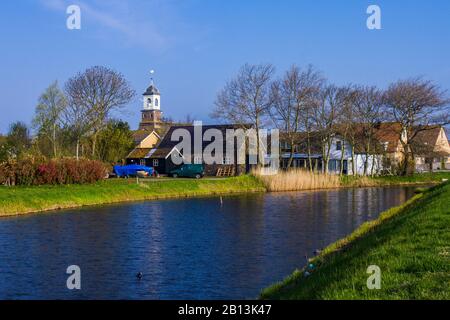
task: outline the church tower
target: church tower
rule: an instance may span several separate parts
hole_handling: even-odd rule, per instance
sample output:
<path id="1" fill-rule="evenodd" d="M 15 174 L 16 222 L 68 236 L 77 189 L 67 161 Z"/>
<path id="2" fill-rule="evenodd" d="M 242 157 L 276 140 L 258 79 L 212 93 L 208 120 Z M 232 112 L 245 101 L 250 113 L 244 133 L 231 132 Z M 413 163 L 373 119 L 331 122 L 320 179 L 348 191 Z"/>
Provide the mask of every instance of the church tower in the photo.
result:
<path id="1" fill-rule="evenodd" d="M 151 131 L 155 130 L 160 129 L 163 124 L 162 121 L 161 102 L 160 93 L 154 84 L 152 78 L 151 84 L 143 95 L 143 107 L 141 111 L 142 115 L 141 120 L 139 127 L 140 130 L 146 130 Z"/>

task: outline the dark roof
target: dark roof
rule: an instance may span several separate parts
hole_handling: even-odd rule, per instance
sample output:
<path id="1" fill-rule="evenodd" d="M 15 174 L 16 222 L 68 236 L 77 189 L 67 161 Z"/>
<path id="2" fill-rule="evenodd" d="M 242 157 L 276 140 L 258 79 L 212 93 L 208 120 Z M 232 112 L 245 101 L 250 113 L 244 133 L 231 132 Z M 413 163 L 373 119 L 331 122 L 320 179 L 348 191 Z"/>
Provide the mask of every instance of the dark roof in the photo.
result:
<path id="1" fill-rule="evenodd" d="M 140 129 L 133 132 L 133 138 L 135 145 L 138 145 L 140 143 L 152 133 L 152 131 L 144 129 Z"/>
<path id="2" fill-rule="evenodd" d="M 138 158 L 145 158 L 146 156 L 151 150 L 150 148 L 135 148 L 134 150 L 130 152 L 130 154 L 126 157 L 129 158 L 135 159 Z"/>
<path id="3" fill-rule="evenodd" d="M 182 129 L 186 130 L 190 133 L 191 139 L 191 153 L 195 152 L 194 151 L 194 130 L 195 126 L 191 125 L 172 125 L 168 130 L 161 141 L 154 149 L 158 149 L 150 155 L 150 158 L 164 158 L 168 156 L 173 149 L 181 141 L 172 141 L 171 138 L 174 131 L 178 129 Z M 226 124 L 222 125 L 202 125 L 202 137 L 206 130 L 212 129 L 217 129 L 222 132 L 223 137 L 226 138 L 226 129 L 241 129 L 245 127 L 250 129 L 250 125 L 246 125 L 246 126 L 230 124 Z M 202 138 L 202 152 L 205 147 L 211 143 L 211 141 L 205 141 Z M 224 145 L 224 153 L 226 149 L 226 139 L 223 139 Z"/>
<path id="4" fill-rule="evenodd" d="M 417 133 L 413 140 L 415 142 L 427 145 L 433 145 L 434 148 L 434 146 L 437 142 L 439 135 L 441 131 L 441 127 L 431 127 L 427 128 L 423 128 L 423 130 L 418 132 Z"/>
<path id="5" fill-rule="evenodd" d="M 158 89 L 153 84 L 149 86 L 146 91 L 143 95 L 160 95 L 160 93 Z"/>
<path id="6" fill-rule="evenodd" d="M 165 158 L 171 154 L 175 147 L 171 148 L 155 148 L 149 153 L 148 158 Z"/>
<path id="7" fill-rule="evenodd" d="M 298 132 L 292 134 L 292 138 L 294 139 L 294 143 L 298 146 L 298 153 L 307 153 L 308 141 L 308 134 L 305 132 Z M 313 154 L 322 154 L 321 140 L 320 135 L 316 132 L 312 132 L 309 134 L 310 152 Z M 286 133 L 280 133 L 280 142 L 289 142 L 290 138 Z"/>
<path id="8" fill-rule="evenodd" d="M 445 151 L 440 151 L 436 152 L 434 151 L 441 131 L 442 127 L 436 126 L 429 126 L 427 127 L 422 127 L 423 130 L 417 132 L 417 134 L 413 138 L 411 142 L 411 147 L 415 154 L 424 156 L 426 155 L 431 156 L 435 155 L 436 156 L 449 156 Z"/>

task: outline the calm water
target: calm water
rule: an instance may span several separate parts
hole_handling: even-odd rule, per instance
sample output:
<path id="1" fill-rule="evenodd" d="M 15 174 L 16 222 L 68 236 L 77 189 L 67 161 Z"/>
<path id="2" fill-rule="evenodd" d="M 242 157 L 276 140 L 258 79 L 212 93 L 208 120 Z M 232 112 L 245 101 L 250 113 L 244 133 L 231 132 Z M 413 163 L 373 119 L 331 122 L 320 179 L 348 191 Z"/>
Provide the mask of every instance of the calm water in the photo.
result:
<path id="1" fill-rule="evenodd" d="M 404 202 L 413 195 L 414 188 L 401 187 L 330 191 L 263 194 L 224 197 L 222 206 L 219 198 L 210 198 L 183 200 L 170 200 L 91 208 L 54 213 L 0 219 L 0 299 L 222 299 L 255 298 L 262 288 L 282 279 L 305 262 L 304 256 L 348 234 L 364 221 L 376 218 L 381 211 Z M 81 291 L 69 291 L 66 287 L 66 270 L 69 265 L 78 265 L 81 269 Z M 135 276 L 140 270 L 145 276 L 139 282 Z"/>

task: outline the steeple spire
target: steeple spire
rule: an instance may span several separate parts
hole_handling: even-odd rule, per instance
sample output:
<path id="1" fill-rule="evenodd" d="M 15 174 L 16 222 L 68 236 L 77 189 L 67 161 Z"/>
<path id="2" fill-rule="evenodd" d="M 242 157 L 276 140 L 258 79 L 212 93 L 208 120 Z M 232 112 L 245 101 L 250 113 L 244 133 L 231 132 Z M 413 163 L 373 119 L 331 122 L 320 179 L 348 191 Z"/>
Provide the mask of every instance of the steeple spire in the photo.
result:
<path id="1" fill-rule="evenodd" d="M 151 79 L 150 85 L 154 85 L 154 80 L 153 75 L 155 72 L 153 69 L 151 71 L 150 69 Z"/>
<path id="2" fill-rule="evenodd" d="M 159 91 L 155 85 L 153 75 L 156 71 L 152 70 L 150 72 L 151 77 L 151 81 L 150 85 L 143 94 L 143 107 L 141 111 L 142 115 L 142 119 L 140 125 L 140 129 L 146 129 L 153 130 L 159 128 L 162 124 L 161 120 L 162 116 L 161 107 L 161 95 Z"/>

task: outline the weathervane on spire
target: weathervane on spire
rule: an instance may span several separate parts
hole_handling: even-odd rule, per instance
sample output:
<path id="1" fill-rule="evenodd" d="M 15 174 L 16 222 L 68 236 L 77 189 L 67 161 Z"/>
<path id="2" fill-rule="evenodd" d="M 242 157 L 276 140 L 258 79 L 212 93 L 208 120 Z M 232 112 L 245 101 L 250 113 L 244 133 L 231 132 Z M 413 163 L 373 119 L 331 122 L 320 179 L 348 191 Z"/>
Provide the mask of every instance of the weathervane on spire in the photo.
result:
<path id="1" fill-rule="evenodd" d="M 156 72 L 153 70 L 154 69 L 150 70 L 151 78 L 151 85 L 155 84 L 154 83 L 153 74 Z"/>

